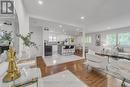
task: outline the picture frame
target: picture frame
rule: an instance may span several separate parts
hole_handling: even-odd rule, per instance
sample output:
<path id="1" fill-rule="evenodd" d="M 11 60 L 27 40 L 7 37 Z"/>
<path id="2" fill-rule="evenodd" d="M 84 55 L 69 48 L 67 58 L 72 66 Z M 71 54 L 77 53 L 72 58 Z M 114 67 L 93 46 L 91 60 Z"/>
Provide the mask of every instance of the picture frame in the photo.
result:
<path id="1" fill-rule="evenodd" d="M 96 37 L 95 35 L 96 40 L 95 45 L 97 46 L 101 46 L 101 34 L 96 34 Z"/>

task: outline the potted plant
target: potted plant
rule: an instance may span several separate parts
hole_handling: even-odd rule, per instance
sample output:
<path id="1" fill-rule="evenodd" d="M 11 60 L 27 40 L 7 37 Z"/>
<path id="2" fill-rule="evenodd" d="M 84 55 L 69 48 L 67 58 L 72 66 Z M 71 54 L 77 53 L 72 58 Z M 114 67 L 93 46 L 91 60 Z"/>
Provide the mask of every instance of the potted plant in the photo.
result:
<path id="1" fill-rule="evenodd" d="M 6 50 L 10 49 L 9 48 L 9 44 L 10 45 L 13 39 L 12 36 L 12 31 L 10 31 L 0 30 L 1 31 L 0 38 L 0 56 L 3 61 L 6 60 L 7 56 L 6 54 Z"/>
<path id="2" fill-rule="evenodd" d="M 30 53 L 27 53 L 31 51 L 29 51 L 30 49 L 30 47 L 34 47 L 37 48 L 37 46 L 34 41 L 33 43 L 31 40 L 31 36 L 33 33 L 34 32 L 30 32 L 25 35 L 20 34 L 16 34 L 16 36 L 20 38 L 23 42 L 23 46 L 22 57 L 28 57 L 26 58 L 30 57 Z"/>
<path id="3" fill-rule="evenodd" d="M 11 43 L 13 39 L 12 36 L 12 31 L 11 31 L 0 30 L 1 31 L 2 31 L 2 34 L 0 34 L 0 43 L 4 45 L 8 45 L 8 47 Z"/>

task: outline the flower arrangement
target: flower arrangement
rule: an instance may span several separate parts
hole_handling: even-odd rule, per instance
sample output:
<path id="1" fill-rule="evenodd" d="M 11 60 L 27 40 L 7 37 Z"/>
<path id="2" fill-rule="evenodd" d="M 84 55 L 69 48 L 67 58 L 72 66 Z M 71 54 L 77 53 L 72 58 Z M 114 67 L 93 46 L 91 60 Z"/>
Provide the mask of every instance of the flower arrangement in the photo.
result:
<path id="1" fill-rule="evenodd" d="M 33 46 L 37 48 L 36 44 L 34 44 L 36 43 L 31 41 L 31 35 L 34 33 L 32 32 L 29 33 L 28 32 L 26 36 L 25 34 L 25 36 L 20 34 L 16 34 L 16 36 L 21 38 L 23 41 L 23 45 L 28 47 L 32 47 Z"/>
<path id="2" fill-rule="evenodd" d="M 9 46 L 11 43 L 13 39 L 12 36 L 12 31 L 8 31 L 2 30 L 0 29 L 1 32 L 0 37 L 0 45 L 3 46 Z M 3 50 L 1 46 L 0 49 L 0 56 L 3 52 Z"/>
<path id="3" fill-rule="evenodd" d="M 4 34 L 0 35 L 0 40 L 1 42 L 8 41 L 9 43 L 9 45 L 12 41 L 13 40 L 12 35 L 12 31 L 9 31 L 1 30 L 0 31 L 2 31 L 2 33 Z"/>

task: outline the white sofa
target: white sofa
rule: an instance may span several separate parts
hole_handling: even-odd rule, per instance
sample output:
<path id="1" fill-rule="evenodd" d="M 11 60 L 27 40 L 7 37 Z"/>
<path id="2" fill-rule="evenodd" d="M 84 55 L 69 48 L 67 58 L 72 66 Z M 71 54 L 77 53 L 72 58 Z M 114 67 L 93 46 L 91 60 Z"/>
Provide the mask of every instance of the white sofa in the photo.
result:
<path id="1" fill-rule="evenodd" d="M 104 57 L 93 54 L 86 53 L 87 62 L 86 60 L 85 64 L 89 67 L 88 68 L 92 67 L 90 68 L 102 69 L 106 69 L 107 67 L 108 62 L 108 58 L 106 57 Z"/>
<path id="2" fill-rule="evenodd" d="M 23 68 L 20 70 L 21 74 L 20 79 L 19 77 L 16 81 L 15 79 L 15 84 L 20 84 L 25 83 L 35 78 L 41 78 L 41 73 L 40 68 Z M 13 83 L 11 82 L 7 83 L 3 83 L 3 79 L 5 75 L 8 68 L 8 63 L 6 62 L 4 62 L 0 64 L 0 72 L 1 70 L 0 75 L 0 87 L 7 87 L 11 84 Z"/>

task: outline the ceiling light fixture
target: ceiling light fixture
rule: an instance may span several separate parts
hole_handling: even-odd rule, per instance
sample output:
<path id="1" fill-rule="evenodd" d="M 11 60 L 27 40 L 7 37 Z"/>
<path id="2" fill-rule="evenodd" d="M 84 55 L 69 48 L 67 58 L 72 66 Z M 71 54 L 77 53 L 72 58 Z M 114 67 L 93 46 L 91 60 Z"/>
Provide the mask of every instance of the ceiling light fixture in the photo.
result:
<path id="1" fill-rule="evenodd" d="M 43 1 L 42 0 L 38 0 L 38 4 L 42 5 L 43 3 Z"/>
<path id="2" fill-rule="evenodd" d="M 61 28 L 64 26 L 60 25 L 58 26 Z"/>
<path id="3" fill-rule="evenodd" d="M 82 20 L 86 18 L 83 16 L 81 16 L 80 19 L 82 19 Z"/>

